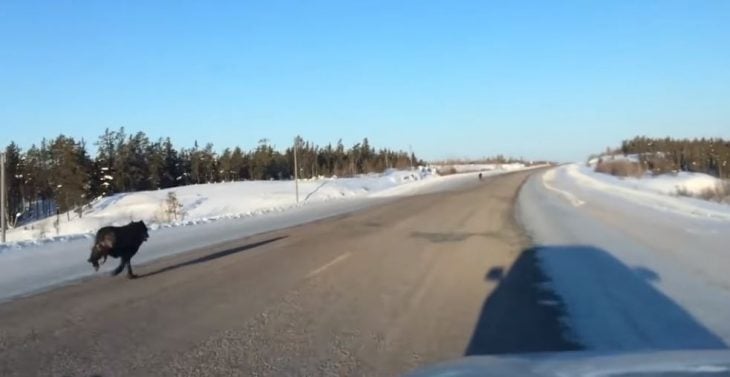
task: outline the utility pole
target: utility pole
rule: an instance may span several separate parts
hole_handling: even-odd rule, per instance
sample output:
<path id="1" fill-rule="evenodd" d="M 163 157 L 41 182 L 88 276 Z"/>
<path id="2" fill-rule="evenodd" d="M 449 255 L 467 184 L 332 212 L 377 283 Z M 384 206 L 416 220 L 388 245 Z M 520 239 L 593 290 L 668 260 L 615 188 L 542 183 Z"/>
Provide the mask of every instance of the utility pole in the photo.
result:
<path id="1" fill-rule="evenodd" d="M 0 227 L 2 235 L 2 243 L 6 243 L 6 211 L 7 213 L 5 195 L 6 191 L 5 168 L 5 163 L 6 157 L 5 153 L 0 153 Z"/>
<path id="2" fill-rule="evenodd" d="M 299 198 L 298 179 L 298 172 L 297 153 L 299 141 L 299 136 L 296 136 L 294 142 L 294 173 L 295 185 L 296 199 L 296 203 L 299 203 Z"/>

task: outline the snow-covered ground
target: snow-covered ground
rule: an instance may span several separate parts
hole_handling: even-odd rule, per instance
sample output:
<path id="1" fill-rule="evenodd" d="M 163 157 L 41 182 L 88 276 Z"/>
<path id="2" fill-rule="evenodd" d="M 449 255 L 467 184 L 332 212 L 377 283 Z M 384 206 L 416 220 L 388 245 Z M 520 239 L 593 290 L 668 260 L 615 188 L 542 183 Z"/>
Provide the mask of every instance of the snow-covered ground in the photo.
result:
<path id="1" fill-rule="evenodd" d="M 626 155 L 620 154 L 604 155 L 606 154 L 590 158 L 587 163 L 594 166 L 601 160 L 606 161 L 619 161 L 624 160 L 632 162 L 639 162 L 641 157 L 637 154 L 630 154 Z"/>
<path id="2" fill-rule="evenodd" d="M 238 182 L 193 185 L 161 190 L 118 194 L 95 200 L 80 218 L 77 213 L 60 214 L 58 228 L 54 226 L 57 217 L 47 218 L 9 231 L 7 237 L 10 246 L 21 246 L 26 243 L 42 243 L 90 235 L 103 225 L 123 225 L 132 221 L 144 220 L 153 230 L 162 227 L 189 225 L 209 222 L 226 218 L 237 218 L 271 212 L 277 212 L 297 206 L 294 181 L 245 181 Z M 358 197 L 374 193 L 387 193 L 395 187 L 433 178 L 432 174 L 424 170 L 396 171 L 351 178 L 304 180 L 299 181 L 300 205 L 338 199 Z M 174 193 L 181 206 L 179 213 L 165 213 L 169 206 L 168 193 Z"/>
<path id="3" fill-rule="evenodd" d="M 524 169 L 525 165 L 521 163 L 509 163 L 505 164 L 441 164 L 432 166 L 438 171 L 445 171 L 447 172 L 452 169 L 457 173 L 481 172 L 492 171 L 511 171 Z"/>
<path id="4" fill-rule="evenodd" d="M 178 224 L 187 226 L 155 226 L 150 232 L 150 237 L 133 261 L 138 264 L 218 243 L 297 225 L 316 220 L 351 212 L 385 203 L 398 197 L 457 189 L 477 182 L 476 173 L 454 175 L 443 177 L 421 174 L 417 172 L 390 172 L 384 175 L 345 179 L 321 180 L 300 182 L 300 198 L 305 204 L 296 206 L 293 182 L 249 182 L 188 186 L 174 189 L 187 212 L 186 220 Z M 95 274 L 87 261 L 93 236 L 86 232 L 103 225 L 127 223 L 131 219 L 144 219 L 152 223 L 160 205 L 167 194 L 162 190 L 114 196 L 95 203 L 92 210 L 81 219 L 74 220 L 67 228 L 70 235 L 38 241 L 13 242 L 0 247 L 0 301 Z M 100 271 L 111 271 L 115 266 L 115 260 L 103 265 Z M 501 174 L 506 171 L 491 171 L 486 176 Z"/>
<path id="5" fill-rule="evenodd" d="M 612 194 L 641 207 L 659 208 L 664 211 L 700 217 L 713 217 L 721 219 L 730 219 L 730 207 L 726 204 L 703 200 L 697 198 L 678 196 L 678 190 L 699 194 L 704 190 L 716 188 L 721 181 L 709 175 L 697 173 L 681 173 L 674 175 L 646 176 L 642 178 L 621 178 L 606 174 L 594 172 L 592 168 L 579 164 L 571 164 L 545 173 L 546 188 L 553 188 L 552 182 L 556 180 L 562 182 L 569 181 L 581 188 L 592 189 Z"/>
<path id="6" fill-rule="evenodd" d="M 576 173 L 610 185 L 615 185 L 636 190 L 649 191 L 673 196 L 677 196 L 680 190 L 692 195 L 698 195 L 707 190 L 711 190 L 716 188 L 723 182 L 719 179 L 709 175 L 701 173 L 681 172 L 674 174 L 664 174 L 653 176 L 649 172 L 643 178 L 627 177 L 618 177 L 603 173 L 594 172 L 594 166 L 572 165 L 571 169 L 573 172 L 574 176 L 585 179 L 585 177 L 581 177 Z"/>
<path id="7" fill-rule="evenodd" d="M 730 214 L 730 206 L 675 195 L 677 185 L 689 185 L 688 189 L 702 188 L 707 179 L 691 175 L 658 178 L 622 179 L 593 172 L 590 168 L 576 164 L 555 168 L 530 178 L 520 193 L 518 215 L 539 248 L 537 256 L 550 280 L 550 286 L 564 301 L 566 313 L 565 321 L 573 336 L 590 350 L 678 349 L 725 348 L 730 344 Z"/>

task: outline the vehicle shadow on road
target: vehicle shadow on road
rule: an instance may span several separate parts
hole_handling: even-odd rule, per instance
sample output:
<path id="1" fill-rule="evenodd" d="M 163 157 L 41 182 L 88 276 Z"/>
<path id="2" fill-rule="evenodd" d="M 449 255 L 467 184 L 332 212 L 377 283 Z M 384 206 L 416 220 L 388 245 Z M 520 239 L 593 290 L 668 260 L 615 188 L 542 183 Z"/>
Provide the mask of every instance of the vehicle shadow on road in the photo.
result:
<path id="1" fill-rule="evenodd" d="M 289 236 L 280 236 L 236 247 L 220 251 L 209 254 L 187 261 L 169 266 L 153 271 L 147 273 L 139 274 L 137 278 L 145 278 L 184 267 L 207 262 L 220 258 L 245 251 L 271 243 L 287 238 Z"/>
<path id="2" fill-rule="evenodd" d="M 644 267 L 629 268 L 606 251 L 592 246 L 569 245 L 565 246 L 540 246 L 524 250 L 506 274 L 502 267 L 495 267 L 486 272 L 485 280 L 500 282 L 485 302 L 465 354 L 470 355 L 570 351 L 584 348 L 563 322 L 567 317 L 565 305 L 553 291 L 539 261 L 549 260 L 552 266 L 563 266 L 556 271 L 570 276 L 561 276 L 561 281 L 569 283 L 573 300 L 581 302 L 580 308 L 571 307 L 571 315 L 577 315 L 594 324 L 590 331 L 596 333 L 603 348 L 614 346 L 617 350 L 642 349 L 709 349 L 727 348 L 726 344 L 680 306 L 654 287 L 651 283 L 660 281 L 660 275 Z"/>

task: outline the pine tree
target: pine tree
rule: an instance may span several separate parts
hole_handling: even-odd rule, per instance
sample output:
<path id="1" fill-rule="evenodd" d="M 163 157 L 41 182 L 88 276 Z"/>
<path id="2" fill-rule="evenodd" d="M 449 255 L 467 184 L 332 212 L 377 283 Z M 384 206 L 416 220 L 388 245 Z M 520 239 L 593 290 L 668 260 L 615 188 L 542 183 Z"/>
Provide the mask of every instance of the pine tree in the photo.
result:
<path id="1" fill-rule="evenodd" d="M 130 136 L 119 148 L 114 166 L 115 176 L 114 183 L 119 191 L 124 192 L 143 190 L 149 189 L 150 185 L 148 180 L 149 172 L 145 153 L 150 142 L 144 133 L 139 132 L 133 136 Z"/>
<path id="2" fill-rule="evenodd" d="M 161 188 L 165 169 L 165 159 L 163 147 L 163 139 L 159 139 L 157 142 L 149 144 L 145 151 L 149 176 L 147 177 L 149 188 L 155 190 Z"/>
<path id="3" fill-rule="evenodd" d="M 192 179 L 192 151 L 184 148 L 181 148 L 179 155 L 178 174 L 176 178 L 176 186 L 182 186 L 191 184 L 195 183 Z"/>
<path id="4" fill-rule="evenodd" d="M 268 139 L 261 139 L 258 146 L 251 157 L 251 179 L 258 180 L 267 180 L 273 177 L 270 176 L 271 170 L 271 166 L 273 159 L 273 149 L 269 144 Z"/>
<path id="5" fill-rule="evenodd" d="M 47 192 L 48 183 L 44 165 L 44 151 L 40 148 L 33 145 L 26 153 L 24 179 L 23 183 L 26 188 L 24 191 L 26 196 L 25 200 L 33 206 L 29 208 L 31 217 L 36 218 L 43 216 L 45 213 L 42 200 L 49 197 L 44 197 Z"/>
<path id="6" fill-rule="evenodd" d="M 80 198 L 76 203 L 79 217 L 83 216 L 83 205 L 94 198 L 91 181 L 92 170 L 94 167 L 94 161 L 89 155 L 86 146 L 86 142 L 83 138 L 76 146 L 76 156 L 79 167 L 79 171 L 83 179 L 82 186 L 83 192 Z"/>
<path id="7" fill-rule="evenodd" d="M 199 174 L 202 178 L 203 182 L 208 183 L 212 183 L 218 181 L 217 164 L 217 159 L 216 154 L 213 149 L 213 143 L 207 143 L 204 149 L 200 153 L 200 170 Z"/>
<path id="8" fill-rule="evenodd" d="M 163 167 L 161 172 L 160 181 L 161 188 L 168 188 L 177 186 L 179 181 L 178 178 L 182 175 L 181 168 L 182 162 L 169 137 L 162 142 L 161 150 L 163 161 Z"/>
<path id="9" fill-rule="evenodd" d="M 247 167 L 243 152 L 240 147 L 235 147 L 231 155 L 230 165 L 231 175 L 231 179 L 235 181 L 245 179 L 249 179 L 250 175 L 248 174 Z"/>
<path id="10" fill-rule="evenodd" d="M 229 148 L 225 148 L 223 152 L 218 159 L 218 169 L 219 177 L 221 181 L 226 182 L 232 181 L 233 174 L 231 160 L 231 151 Z"/>
<path id="11" fill-rule="evenodd" d="M 50 145 L 51 167 L 51 172 L 54 200 L 58 204 L 60 211 L 65 212 L 70 210 L 84 203 L 87 190 L 88 178 L 88 174 L 83 164 L 85 151 L 80 144 L 75 142 L 74 139 L 60 134 Z M 67 218 L 70 220 L 70 213 Z"/>
<path id="12" fill-rule="evenodd" d="M 195 140 L 193 148 L 189 150 L 190 170 L 190 178 L 194 184 L 198 184 L 202 182 L 202 178 L 203 174 L 201 164 L 201 153 L 199 150 L 198 142 Z"/>
<path id="13" fill-rule="evenodd" d="M 15 222 L 18 218 L 17 214 L 21 214 L 24 210 L 23 205 L 23 201 L 25 196 L 23 191 L 24 187 L 23 183 L 24 177 L 24 164 L 22 152 L 19 146 L 12 141 L 5 149 L 6 163 L 6 182 L 7 186 L 6 205 L 7 205 L 6 220 L 11 227 L 15 227 Z"/>
<path id="14" fill-rule="evenodd" d="M 99 138 L 95 144 L 97 147 L 97 154 L 91 176 L 92 182 L 91 181 L 92 192 L 96 195 L 108 196 L 115 192 L 116 186 L 114 182 L 115 173 L 114 168 L 118 150 L 117 147 L 117 132 L 111 131 L 107 128 Z"/>

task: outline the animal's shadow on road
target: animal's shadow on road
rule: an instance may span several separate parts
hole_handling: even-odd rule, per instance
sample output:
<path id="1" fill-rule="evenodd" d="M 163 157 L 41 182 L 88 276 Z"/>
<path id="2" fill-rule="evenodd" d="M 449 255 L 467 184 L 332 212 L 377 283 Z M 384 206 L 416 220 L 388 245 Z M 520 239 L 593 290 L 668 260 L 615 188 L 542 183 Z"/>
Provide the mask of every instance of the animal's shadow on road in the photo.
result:
<path id="1" fill-rule="evenodd" d="M 138 275 L 138 278 L 144 278 L 167 272 L 188 266 L 207 262 L 234 254 L 242 252 L 287 238 L 289 236 L 279 236 L 257 242 L 231 248 L 209 254 L 187 261 L 168 266 L 154 271 Z"/>
<path id="2" fill-rule="evenodd" d="M 499 283 L 485 301 L 470 341 L 465 351 L 465 355 L 506 354 L 579 350 L 585 347 L 577 342 L 581 335 L 566 327 L 565 323 L 574 323 L 575 319 L 568 316 L 583 316 L 579 319 L 596 322 L 589 332 L 599 334 L 601 341 L 622 350 L 637 349 L 716 349 L 727 348 L 726 344 L 678 304 L 651 285 L 661 280 L 657 273 L 645 267 L 630 268 L 604 250 L 590 246 L 569 245 L 565 246 L 541 246 L 524 250 L 505 275 L 504 267 L 493 267 L 485 273 L 485 280 Z M 547 259 L 552 267 L 561 266 L 552 273 L 566 274 L 559 279 L 571 287 L 572 300 L 583 303 L 577 311 L 573 306 L 568 312 L 562 298 L 554 293 L 553 286 L 542 269 Z"/>

